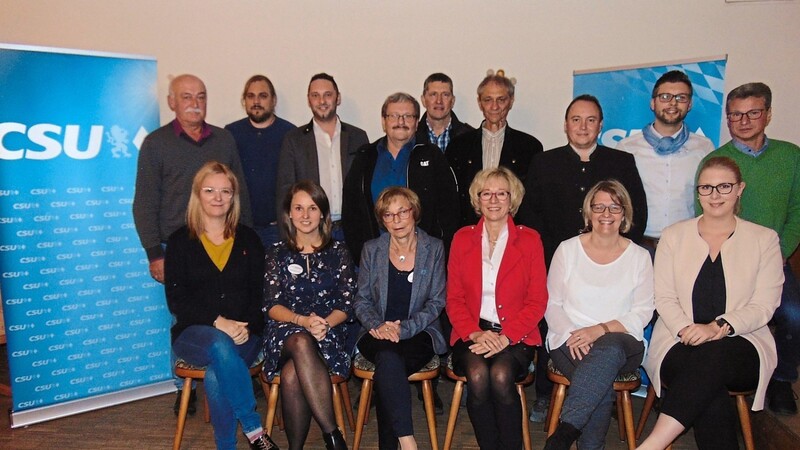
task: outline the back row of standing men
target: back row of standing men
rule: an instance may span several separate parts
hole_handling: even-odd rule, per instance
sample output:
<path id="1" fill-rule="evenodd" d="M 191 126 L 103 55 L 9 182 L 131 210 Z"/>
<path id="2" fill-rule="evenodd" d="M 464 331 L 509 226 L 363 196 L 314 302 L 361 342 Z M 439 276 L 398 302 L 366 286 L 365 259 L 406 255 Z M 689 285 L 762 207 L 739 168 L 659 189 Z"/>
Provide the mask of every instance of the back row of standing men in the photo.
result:
<path id="1" fill-rule="evenodd" d="M 420 105 L 412 96 L 399 92 L 388 97 L 381 110 L 384 136 L 370 144 L 364 130 L 341 121 L 336 110 L 342 99 L 335 79 L 326 73 L 312 76 L 306 97 L 313 116 L 308 124 L 297 127 L 275 115 L 277 97 L 273 84 L 263 75 L 252 76 L 245 85 L 241 100 L 248 116 L 221 129 L 205 123 L 207 95 L 204 83 L 194 75 L 181 75 L 171 81 L 168 100 L 176 119 L 148 135 L 139 154 L 134 211 L 136 227 L 150 263 L 151 276 L 163 283 L 163 245 L 171 233 L 183 225 L 192 177 L 205 162 L 214 160 L 227 164 L 245 183 L 241 193 L 244 223 L 252 224 L 266 245 L 278 241 L 277 208 L 284 193 L 294 182 L 309 178 L 319 183 L 329 195 L 335 239 L 345 240 L 357 262 L 364 242 L 380 234 L 372 209 L 378 194 L 389 185 L 406 185 L 419 195 L 422 205 L 421 228 L 447 245 L 458 227 L 478 222 L 465 189 L 479 170 L 502 165 L 512 170 L 525 183 L 526 195 L 516 221 L 540 231 L 548 264 L 560 242 L 578 234 L 584 224 L 580 208 L 586 191 L 598 181 L 612 177 L 622 182 L 631 194 L 635 216 L 628 237 L 653 252 L 664 227 L 695 215 L 694 176 L 699 163 L 713 151 L 715 156 L 729 156 L 739 164 L 748 187 L 742 198 L 742 218 L 771 228 L 779 234 L 784 259 L 790 257 L 800 242 L 800 150 L 795 144 L 766 138 L 765 130 L 771 119 L 771 91 L 762 83 L 746 83 L 727 94 L 726 117 L 732 140 L 715 151 L 710 140 L 689 131 L 683 121 L 692 106 L 693 87 L 685 73 L 671 70 L 656 82 L 649 105 L 656 119 L 640 133 L 620 141 L 617 150 L 597 144 L 603 121 L 602 105 L 592 95 L 579 95 L 567 107 L 564 124 L 568 144 L 545 152 L 538 139 L 508 126 L 507 117 L 514 104 L 514 83 L 501 72 L 488 75 L 477 88 L 477 101 L 485 119 L 477 130 L 459 121 L 454 112 L 453 82 L 446 74 L 434 73 L 425 80 L 421 99 L 426 112 L 420 116 Z M 800 347 L 792 342 L 792 336 L 800 336 L 800 292 L 788 263 L 782 302 L 774 318 L 779 363 L 768 391 L 768 406 L 779 414 L 795 414 L 797 410 L 790 384 L 797 380 Z M 545 377 L 537 377 L 537 407 L 545 410 L 550 388 Z"/>

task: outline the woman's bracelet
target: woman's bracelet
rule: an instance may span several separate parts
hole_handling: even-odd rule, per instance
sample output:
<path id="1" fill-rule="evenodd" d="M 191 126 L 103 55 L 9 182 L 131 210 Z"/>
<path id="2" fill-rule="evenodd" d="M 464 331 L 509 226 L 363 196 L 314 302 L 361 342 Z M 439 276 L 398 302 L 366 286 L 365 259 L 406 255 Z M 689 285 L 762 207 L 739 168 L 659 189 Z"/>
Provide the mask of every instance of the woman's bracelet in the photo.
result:
<path id="1" fill-rule="evenodd" d="M 608 334 L 610 333 L 610 329 L 608 327 L 605 323 L 599 323 L 599 324 L 604 331 L 604 334 Z"/>

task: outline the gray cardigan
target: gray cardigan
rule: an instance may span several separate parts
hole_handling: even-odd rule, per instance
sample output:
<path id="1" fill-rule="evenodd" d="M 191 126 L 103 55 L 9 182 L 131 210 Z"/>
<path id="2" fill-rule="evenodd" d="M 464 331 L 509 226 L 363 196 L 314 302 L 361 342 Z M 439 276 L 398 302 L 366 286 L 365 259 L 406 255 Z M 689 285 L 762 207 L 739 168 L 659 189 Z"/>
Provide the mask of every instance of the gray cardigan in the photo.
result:
<path id="1" fill-rule="evenodd" d="M 439 316 L 445 305 L 446 295 L 445 256 L 442 242 L 417 228 L 417 246 L 409 312 L 409 319 L 401 321 L 400 339 L 407 339 L 425 331 L 431 336 L 434 351 L 439 354 L 446 353 L 446 346 L 439 320 Z M 378 327 L 385 321 L 388 293 L 389 255 L 390 235 L 387 233 L 366 243 L 362 251 L 358 283 L 358 291 L 354 306 L 355 313 L 362 326 L 359 338 L 369 330 Z"/>

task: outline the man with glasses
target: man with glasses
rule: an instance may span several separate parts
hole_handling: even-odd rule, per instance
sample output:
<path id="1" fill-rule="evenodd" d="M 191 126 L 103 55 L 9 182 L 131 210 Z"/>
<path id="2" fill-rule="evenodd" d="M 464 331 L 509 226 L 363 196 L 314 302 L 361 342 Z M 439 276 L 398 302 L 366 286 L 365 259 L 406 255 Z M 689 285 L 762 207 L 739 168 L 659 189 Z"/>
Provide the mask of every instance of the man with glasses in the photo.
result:
<path id="1" fill-rule="evenodd" d="M 143 141 L 138 157 L 135 194 L 133 204 L 133 216 L 137 232 L 148 259 L 151 276 L 160 283 L 164 283 L 164 248 L 170 235 L 185 224 L 186 211 L 195 174 L 208 161 L 217 161 L 227 165 L 240 180 L 244 176 L 233 136 L 225 130 L 205 123 L 207 104 L 207 92 L 203 81 L 194 75 L 184 74 L 174 78 L 169 85 L 168 106 L 175 114 L 174 120 L 149 134 Z M 248 191 L 241 183 L 242 223 L 251 224 Z M 175 379 L 178 394 L 173 408 L 176 416 L 180 405 L 182 379 Z M 196 393 L 192 388 L 188 412 L 192 416 L 196 411 Z"/>
<path id="2" fill-rule="evenodd" d="M 738 165 L 747 186 L 740 199 L 742 218 L 770 228 L 779 234 L 782 256 L 787 260 L 797 250 L 800 239 L 800 147 L 788 142 L 768 138 L 765 132 L 772 115 L 771 105 L 772 95 L 770 88 L 765 83 L 755 82 L 739 86 L 728 94 L 726 102 L 726 118 L 732 140 L 710 154 L 706 158 L 725 156 L 732 158 Z M 800 345 L 797 340 L 800 335 L 800 289 L 788 260 L 784 267 L 785 279 L 780 307 L 775 311 L 772 322 L 775 326 L 775 338 L 778 360 L 767 390 L 766 399 L 770 410 L 779 415 L 794 415 L 798 411 L 791 385 L 799 379 L 797 367 L 800 362 Z M 696 203 L 696 213 L 701 214 L 700 205 Z"/>
<path id="3" fill-rule="evenodd" d="M 251 194 L 250 203 L 253 214 L 253 227 L 266 247 L 281 240 L 277 225 L 276 190 L 278 164 L 283 137 L 296 126 L 276 116 L 277 97 L 272 83 L 265 75 L 253 75 L 245 84 L 241 101 L 248 116 L 224 127 L 234 136 L 244 171 L 244 183 Z"/>
<path id="4" fill-rule="evenodd" d="M 458 196 L 455 178 L 443 154 L 436 145 L 427 142 L 416 143 L 415 137 L 420 109 L 419 103 L 408 94 L 399 92 L 388 96 L 382 107 L 382 127 L 386 135 L 374 142 L 360 148 L 345 179 L 342 209 L 342 223 L 346 243 L 355 261 L 359 262 L 363 245 L 366 241 L 378 237 L 382 231 L 374 214 L 374 205 L 381 192 L 388 186 L 402 186 L 410 188 L 419 196 L 422 209 L 419 226 L 430 235 L 443 240 L 446 250 L 458 226 Z"/>
<path id="5" fill-rule="evenodd" d="M 443 73 L 433 73 L 425 79 L 421 101 L 426 110 L 419 121 L 416 134 L 416 142 L 428 142 L 436 144 L 443 153 L 452 139 L 474 129 L 469 125 L 460 121 L 452 110 L 456 100 L 453 94 L 453 83 L 451 78 Z"/>
<path id="6" fill-rule="evenodd" d="M 325 191 L 329 200 L 334 239 L 344 240 L 341 223 L 343 183 L 358 149 L 369 143 L 366 131 L 341 121 L 338 116 L 337 109 L 341 102 L 341 96 L 335 79 L 327 73 L 320 73 L 313 76 L 310 81 L 307 94 L 308 104 L 313 116 L 311 121 L 306 125 L 289 131 L 283 140 L 277 174 L 277 191 L 276 202 L 279 209 L 284 195 L 296 181 L 308 179 L 317 182 Z"/>
<path id="7" fill-rule="evenodd" d="M 485 118 L 479 129 L 467 132 L 453 139 L 446 149 L 446 156 L 456 176 L 459 188 L 460 202 L 460 222 L 462 226 L 476 224 L 479 218 L 471 204 L 468 189 L 475 175 L 481 170 L 503 166 L 511 170 L 524 183 L 530 162 L 534 155 L 542 152 L 543 147 L 540 141 L 529 134 L 513 129 L 507 125 L 507 116 L 513 106 L 515 90 L 514 82 L 505 76 L 503 70 L 497 73 L 486 76 L 477 88 L 477 98 L 479 107 Z"/>
<path id="8" fill-rule="evenodd" d="M 674 70 L 665 73 L 657 81 L 652 91 L 650 106 L 656 120 L 643 128 L 642 132 L 621 140 L 617 145 L 617 149 L 633 154 L 647 197 L 647 222 L 641 244 L 653 255 L 662 230 L 673 223 L 694 217 L 694 175 L 700 161 L 714 149 L 713 143 L 707 138 L 690 132 L 685 124 L 684 119 L 692 107 L 693 86 L 687 75 L 683 71 Z"/>
<path id="9" fill-rule="evenodd" d="M 597 140 L 602 128 L 603 114 L 599 101 L 593 96 L 584 94 L 573 99 L 566 109 L 564 127 L 568 144 L 536 155 L 532 160 L 525 182 L 525 196 L 518 215 L 518 222 L 536 229 L 540 233 L 544 247 L 545 261 L 548 268 L 559 243 L 579 234 L 585 227 L 582 205 L 587 192 L 600 180 L 615 179 L 622 183 L 629 193 L 633 207 L 633 222 L 630 231 L 626 235 L 637 243 L 641 241 L 647 217 L 647 205 L 643 186 L 632 155 L 600 145 Z M 552 383 L 545 377 L 536 377 L 536 387 L 537 399 L 531 411 L 530 420 L 536 422 L 544 422 L 549 405 Z M 545 348 L 539 347 L 536 372 L 546 373 L 549 356 Z M 547 324 L 544 320 L 538 325 L 544 338 L 547 334 Z"/>

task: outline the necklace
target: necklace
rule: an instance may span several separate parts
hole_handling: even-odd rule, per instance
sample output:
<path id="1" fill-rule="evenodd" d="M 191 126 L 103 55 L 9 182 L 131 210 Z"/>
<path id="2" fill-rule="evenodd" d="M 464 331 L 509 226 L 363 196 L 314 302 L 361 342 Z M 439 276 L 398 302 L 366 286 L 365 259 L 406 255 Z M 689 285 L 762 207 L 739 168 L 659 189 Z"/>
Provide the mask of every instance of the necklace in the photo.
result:
<path id="1" fill-rule="evenodd" d="M 390 249 L 394 251 L 397 256 L 399 261 L 402 263 L 406 262 L 407 257 L 406 255 L 401 253 L 399 246 L 390 246 Z M 416 247 L 416 241 L 409 246 L 409 248 L 405 250 L 410 254 L 414 254 Z"/>

